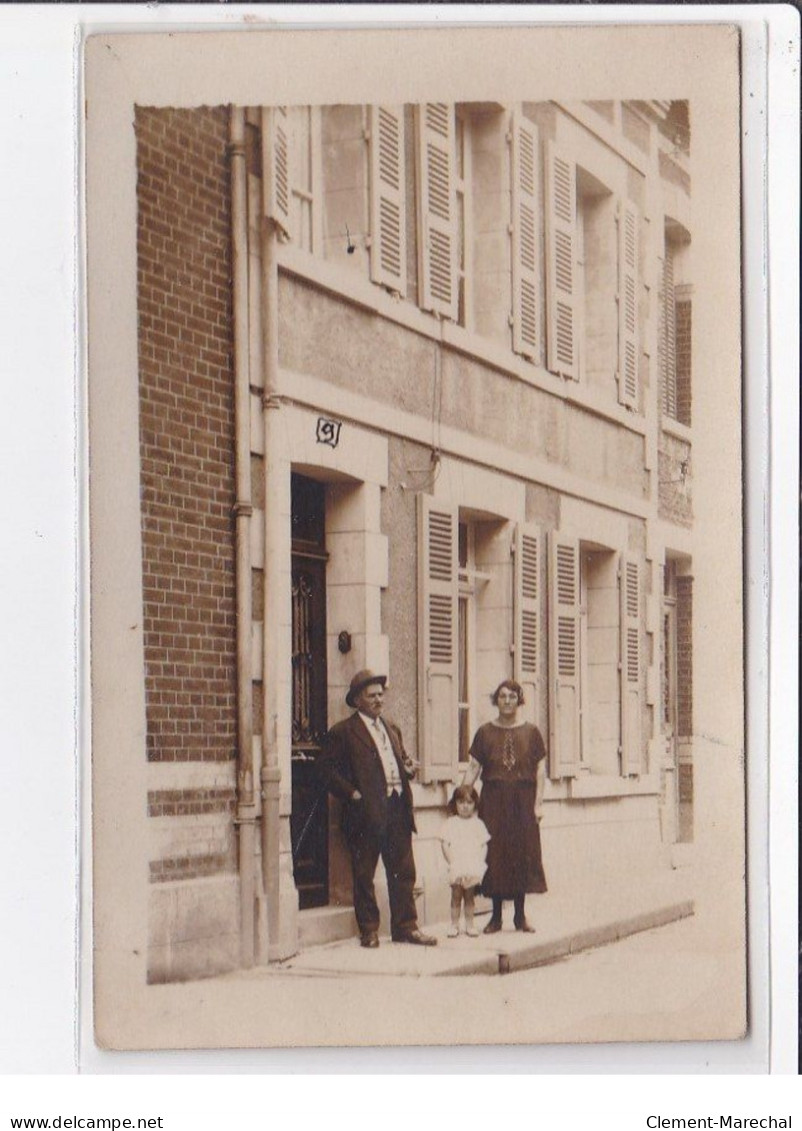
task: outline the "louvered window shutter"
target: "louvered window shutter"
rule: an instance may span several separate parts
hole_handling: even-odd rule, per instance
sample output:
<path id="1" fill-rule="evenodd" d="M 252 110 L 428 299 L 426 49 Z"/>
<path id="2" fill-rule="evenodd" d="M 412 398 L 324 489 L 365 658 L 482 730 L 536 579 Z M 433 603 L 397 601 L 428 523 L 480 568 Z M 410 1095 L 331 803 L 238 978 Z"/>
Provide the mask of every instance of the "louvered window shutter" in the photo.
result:
<path id="1" fill-rule="evenodd" d="M 672 249 L 667 243 L 664 256 L 661 320 L 661 369 L 663 413 L 673 419 L 677 419 L 676 341 L 676 324 L 674 286 L 674 266 Z"/>
<path id="2" fill-rule="evenodd" d="M 551 778 L 576 776 L 579 770 L 580 754 L 580 582 L 578 542 L 552 532 L 549 536 L 549 771 Z"/>
<path id="3" fill-rule="evenodd" d="M 404 113 L 402 106 L 374 106 L 370 106 L 370 267 L 372 280 L 403 296 L 406 292 L 406 251 Z"/>
<path id="4" fill-rule="evenodd" d="M 263 136 L 267 144 L 267 151 L 264 156 L 265 196 L 266 213 L 284 232 L 290 238 L 292 234 L 290 214 L 292 181 L 289 118 L 286 107 L 276 106 L 265 110 L 267 128 L 263 128 Z"/>
<path id="5" fill-rule="evenodd" d="M 547 365 L 549 370 L 569 379 L 579 380 L 576 258 L 577 242 L 576 185 L 576 166 L 574 162 L 560 154 L 550 142 L 546 157 L 547 230 L 546 247 L 548 332 L 547 337 Z"/>
<path id="6" fill-rule="evenodd" d="M 512 126 L 512 249 L 513 351 L 536 360 L 539 352 L 540 314 L 538 299 L 537 255 L 538 215 L 536 171 L 537 167 L 538 137 L 536 127 L 520 114 L 514 114 Z"/>
<path id="7" fill-rule="evenodd" d="M 458 513 L 456 508 L 436 502 L 429 496 L 420 494 L 418 510 L 418 597 L 419 619 L 419 754 L 421 765 L 421 781 L 451 781 L 456 774 L 458 761 L 458 663 L 457 640 L 458 602 Z"/>
<path id="8" fill-rule="evenodd" d="M 527 721 L 538 723 L 540 665 L 540 614 L 541 538 L 539 528 L 528 523 L 516 527 L 514 563 L 514 677 L 523 689 L 525 702 L 522 714 Z"/>
<path id="9" fill-rule="evenodd" d="M 618 398 L 620 403 L 638 410 L 638 371 L 639 349 L 638 320 L 638 214 L 636 208 L 628 201 L 621 201 L 619 205 L 619 270 L 618 274 L 619 314 Z"/>
<path id="10" fill-rule="evenodd" d="M 421 307 L 456 321 L 458 310 L 458 296 L 456 264 L 456 197 L 454 181 L 454 162 L 455 130 L 453 105 L 440 103 L 427 103 L 417 108 L 419 232 L 418 236 Z"/>
<path id="11" fill-rule="evenodd" d="M 642 772 L 642 707 L 640 601 L 640 580 L 638 560 L 624 553 L 621 560 L 620 594 L 621 720 L 621 771 L 623 775 L 636 775 Z"/>

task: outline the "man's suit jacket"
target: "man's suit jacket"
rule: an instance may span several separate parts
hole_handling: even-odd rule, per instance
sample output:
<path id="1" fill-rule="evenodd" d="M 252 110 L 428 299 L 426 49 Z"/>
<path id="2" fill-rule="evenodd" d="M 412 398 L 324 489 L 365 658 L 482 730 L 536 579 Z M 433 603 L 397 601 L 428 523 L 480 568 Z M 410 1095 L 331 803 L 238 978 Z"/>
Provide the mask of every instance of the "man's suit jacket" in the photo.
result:
<path id="1" fill-rule="evenodd" d="M 343 801 L 343 831 L 349 840 L 367 831 L 379 833 L 385 825 L 387 812 L 387 782 L 382 762 L 372 738 L 359 713 L 355 713 L 335 725 L 327 732 L 318 764 L 322 780 L 330 792 Z M 398 765 L 402 787 L 402 796 L 408 817 L 410 832 L 415 830 L 412 796 L 409 780 L 414 775 L 415 767 L 405 751 L 400 730 L 390 721 L 383 719 Z M 352 801 L 352 795 L 356 789 L 362 796 L 360 801 Z"/>

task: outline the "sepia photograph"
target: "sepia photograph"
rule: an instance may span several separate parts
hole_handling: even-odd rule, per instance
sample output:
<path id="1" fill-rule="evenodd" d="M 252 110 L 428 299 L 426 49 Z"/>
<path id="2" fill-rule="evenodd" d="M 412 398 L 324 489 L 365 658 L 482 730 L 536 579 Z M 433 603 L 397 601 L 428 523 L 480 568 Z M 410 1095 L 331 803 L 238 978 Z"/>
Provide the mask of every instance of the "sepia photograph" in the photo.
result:
<path id="1" fill-rule="evenodd" d="M 90 35 L 85 43 L 91 750 L 83 975 L 93 1002 L 89 1040 L 106 1050 L 729 1041 L 748 1036 L 740 278 L 739 39 L 737 27 L 673 25 L 643 27 Z"/>

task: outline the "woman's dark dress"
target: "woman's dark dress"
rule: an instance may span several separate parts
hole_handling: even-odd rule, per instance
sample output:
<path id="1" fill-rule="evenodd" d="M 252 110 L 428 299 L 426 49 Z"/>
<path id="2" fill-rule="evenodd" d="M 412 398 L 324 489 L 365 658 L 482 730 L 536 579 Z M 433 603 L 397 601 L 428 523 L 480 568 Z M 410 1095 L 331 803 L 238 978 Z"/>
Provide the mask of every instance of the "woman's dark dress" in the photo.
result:
<path id="1" fill-rule="evenodd" d="M 542 864 L 539 825 L 534 815 L 537 764 L 547 755 L 539 729 L 528 723 L 507 728 L 489 722 L 479 728 L 474 738 L 470 753 L 482 769 L 482 787 L 478 811 L 491 836 L 488 847 L 487 868 L 481 889 L 484 895 L 508 899 L 525 892 L 546 892 L 547 886 Z"/>

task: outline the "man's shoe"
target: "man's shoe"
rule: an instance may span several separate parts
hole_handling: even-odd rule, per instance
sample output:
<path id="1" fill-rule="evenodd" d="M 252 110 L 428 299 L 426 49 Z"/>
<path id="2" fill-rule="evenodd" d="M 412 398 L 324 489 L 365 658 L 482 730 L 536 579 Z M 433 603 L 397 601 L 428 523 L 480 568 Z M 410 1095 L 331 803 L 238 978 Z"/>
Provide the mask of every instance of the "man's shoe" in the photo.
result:
<path id="1" fill-rule="evenodd" d="M 419 929 L 413 929 L 393 936 L 393 941 L 397 942 L 423 946 L 436 946 L 438 940 L 434 937 L 423 934 Z"/>
<path id="2" fill-rule="evenodd" d="M 379 947 L 379 941 L 377 933 L 373 931 L 362 933 L 360 941 L 360 945 L 364 948 L 374 949 Z"/>
<path id="3" fill-rule="evenodd" d="M 514 922 L 515 930 L 526 933 L 535 933 L 535 928 L 530 925 L 526 919 Z"/>
<path id="4" fill-rule="evenodd" d="M 498 933 L 502 928 L 502 923 L 500 919 L 491 918 L 485 926 L 483 930 L 483 934 L 491 934 Z"/>

